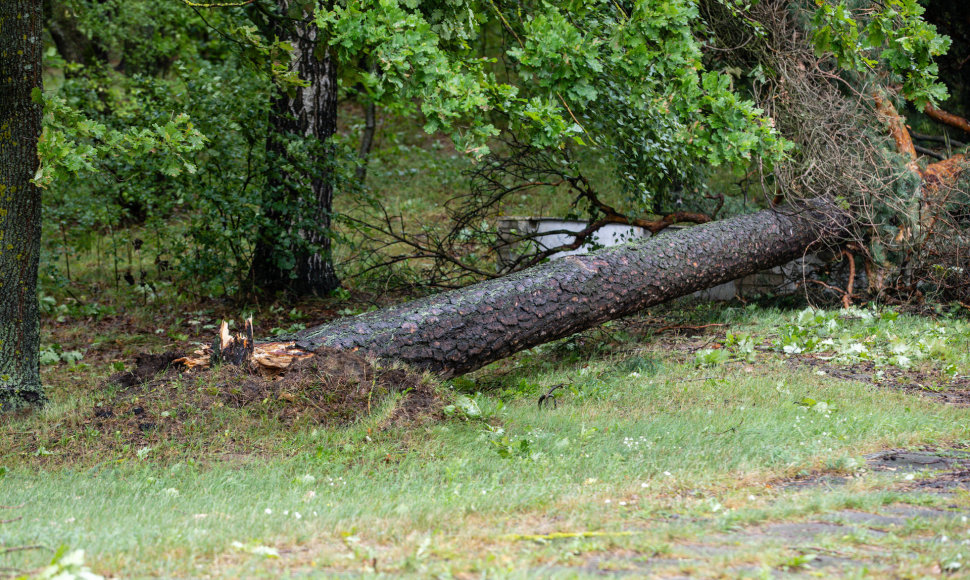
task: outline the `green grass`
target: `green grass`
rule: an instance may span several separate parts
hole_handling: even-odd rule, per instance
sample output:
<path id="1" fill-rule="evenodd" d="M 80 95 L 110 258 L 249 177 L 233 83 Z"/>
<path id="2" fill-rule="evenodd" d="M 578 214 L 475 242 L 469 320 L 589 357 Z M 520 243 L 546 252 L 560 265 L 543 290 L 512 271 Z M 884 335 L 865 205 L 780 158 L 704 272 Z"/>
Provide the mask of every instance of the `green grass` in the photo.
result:
<path id="1" fill-rule="evenodd" d="M 603 570 L 716 577 L 769 577 L 785 569 L 809 570 L 803 546 L 750 542 L 697 558 L 691 546 L 770 522 L 814 521 L 845 509 L 875 511 L 898 503 L 970 508 L 969 494 L 914 493 L 905 474 L 865 470 L 864 454 L 888 448 L 962 445 L 970 440 L 967 411 L 920 396 L 970 375 L 970 329 L 959 319 L 830 314 L 807 320 L 794 311 L 770 308 L 681 303 L 528 351 L 438 388 L 460 408 L 459 392 L 480 409 L 480 417 L 451 417 L 384 429 L 394 398 L 347 428 L 272 421 L 262 407 L 213 407 L 193 414 L 182 436 L 134 445 L 125 433 L 99 432 L 92 420 L 95 402 L 113 396 L 102 380 L 141 354 L 209 343 L 220 320 L 254 312 L 257 334 L 316 323 L 388 301 L 357 291 L 372 281 L 355 279 L 354 296 L 297 303 L 245 304 L 194 299 L 196 280 L 172 282 L 155 265 L 157 234 L 134 227 L 86 240 L 64 240 L 49 226 L 43 270 L 43 347 L 82 355 L 78 365 L 63 359 L 42 369 L 52 404 L 31 416 L 0 417 L 0 505 L 17 507 L 1 512 L 0 547 L 0 577 L 10 567 L 30 572 L 46 564 L 59 546 L 85 550 L 89 567 L 111 577 L 319 577 L 369 575 L 512 578 L 597 576 Z M 367 173 L 370 193 L 416 225 L 445 226 L 446 202 L 468 191 L 469 160 L 408 124 L 393 122 L 381 132 Z M 959 556 L 970 561 L 967 523 L 957 520 L 916 520 L 883 536 L 863 533 L 819 539 L 811 553 L 882 557 L 869 576 L 936 577 Z M 514 195 L 501 209 L 507 215 L 565 216 L 574 197 L 560 195 Z M 584 171 L 606 202 L 622 208 L 624 197 L 604 165 L 592 159 Z M 373 217 L 373 209 L 346 194 L 335 201 L 337 212 Z M 845 484 L 787 488 L 787 480 L 809 477 L 845 477 Z M 337 258 L 355 260 L 354 231 L 340 231 Z M 155 292 L 139 292 L 122 279 L 128 270 L 155 283 Z M 818 365 L 792 364 L 783 347 L 798 347 Z M 829 370 L 847 365 L 868 382 L 841 380 Z M 209 378 L 183 377 L 179 388 L 214 388 Z M 537 406 L 538 397 L 559 383 L 555 408 Z M 712 190 L 738 192 L 728 174 L 719 174 Z M 723 214 L 743 211 L 741 195 L 732 195 Z M 662 327 L 718 325 L 684 335 Z M 39 544 L 47 549 L 2 554 L 3 548 Z M 259 554 L 263 547 L 277 551 L 279 558 Z"/>
<path id="2" fill-rule="evenodd" d="M 871 509 L 899 500 L 941 503 L 939 498 L 899 494 L 904 475 L 866 472 L 863 454 L 887 448 L 954 444 L 968 439 L 967 411 L 873 385 L 821 376 L 812 367 L 792 367 L 780 353 L 760 352 L 755 363 L 734 359 L 714 367 L 697 367 L 693 351 L 710 338 L 679 339 L 634 332 L 636 321 L 609 329 L 619 340 L 595 333 L 530 352 L 456 383 L 467 388 L 492 387 L 474 398 L 483 418 L 451 419 L 380 431 L 382 410 L 345 429 L 268 425 L 232 431 L 251 423 L 250 410 L 225 410 L 218 426 L 203 437 L 229 436 L 242 443 L 232 454 L 207 452 L 206 440 L 170 443 L 167 454 L 115 448 L 75 457 L 8 454 L 2 461 L 8 472 L 0 481 L 0 504 L 25 506 L 16 512 L 24 518 L 0 527 L 4 545 L 38 544 L 84 548 L 94 571 L 128 577 L 229 577 L 372 572 L 418 576 L 480 574 L 491 577 L 570 576 L 592 572 L 584 567 L 593 555 L 683 556 L 684 546 L 733 527 L 774 520 L 797 520 L 842 508 Z M 890 536 L 841 539 L 849 551 L 873 543 L 890 554 L 917 554 L 895 569 L 920 569 L 946 557 L 944 546 L 916 541 L 930 534 L 963 534 L 956 524 L 937 522 Z M 681 321 L 730 320 L 730 330 L 766 338 L 798 315 L 775 310 L 684 310 Z M 683 566 L 709 575 L 729 564 L 770 570 L 799 563 L 788 548 L 742 551 Z M 54 405 L 38 416 L 6 422 L 5 430 L 39 430 L 72 413 L 86 413 L 90 402 L 73 387 L 65 400 L 53 386 Z M 786 478 L 821 473 L 853 477 L 839 490 L 786 491 L 778 484 Z M 935 322 L 901 316 L 898 332 L 930 332 Z M 9 557 L 1 565 L 36 566 L 48 555 L 34 552 Z M 539 394 L 562 382 L 556 409 L 535 405 Z M 280 559 L 251 553 L 258 545 L 277 549 Z M 953 341 L 950 356 L 960 358 L 965 343 Z M 826 402 L 826 407 L 795 404 L 807 398 Z M 61 454 L 55 440 L 46 452 Z M 629 558 L 613 566 L 634 566 Z"/>

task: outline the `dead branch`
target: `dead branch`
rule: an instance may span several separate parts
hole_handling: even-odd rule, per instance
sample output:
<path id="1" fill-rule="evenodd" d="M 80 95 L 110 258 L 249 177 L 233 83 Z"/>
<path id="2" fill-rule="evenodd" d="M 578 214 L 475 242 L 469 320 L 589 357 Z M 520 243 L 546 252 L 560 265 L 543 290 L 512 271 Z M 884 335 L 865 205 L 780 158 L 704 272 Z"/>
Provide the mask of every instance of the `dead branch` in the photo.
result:
<path id="1" fill-rule="evenodd" d="M 914 148 L 917 153 L 935 158 L 939 160 L 945 160 L 946 158 L 944 155 L 931 149 L 921 146 L 917 144 L 914 144 Z"/>
<path id="2" fill-rule="evenodd" d="M 641 227 L 655 234 L 672 225 L 680 222 L 700 224 L 710 222 L 711 218 L 705 214 L 693 212 L 675 212 L 653 220 L 647 220 L 640 218 L 630 218 L 619 213 L 616 209 L 601 201 L 584 176 L 579 175 L 572 185 L 591 205 L 604 214 L 603 220 L 607 223 L 611 223 Z M 718 208 L 724 203 L 722 194 Z M 711 195 L 710 199 L 717 199 Z"/>
<path id="3" fill-rule="evenodd" d="M 32 550 L 47 549 L 47 547 L 43 545 L 29 545 L 27 546 L 18 546 L 0 549 L 0 554 L 4 554 L 16 552 L 27 551 Z"/>
<path id="4" fill-rule="evenodd" d="M 48 549 L 46 546 L 38 544 L 34 545 L 14 546 L 0 548 L 0 555 L 4 555 L 12 553 L 20 552 L 43 549 Z M 15 567 L 4 566 L 0 568 L 0 576 L 7 577 L 24 577 L 26 571 Z M 21 504 L 17 506 L 10 506 L 0 505 L 0 509 L 12 510 L 22 508 L 25 504 Z M 5 524 L 14 522 L 22 519 L 22 516 L 15 518 L 0 520 L 0 524 Z"/>
<path id="5" fill-rule="evenodd" d="M 722 327 L 726 324 L 714 323 L 711 324 L 699 325 L 695 326 L 685 325 L 674 325 L 662 327 L 654 331 L 655 334 L 673 330 L 699 330 L 711 327 Z"/>
<path id="6" fill-rule="evenodd" d="M 829 284 L 824 282 L 820 280 L 810 278 L 806 278 L 805 281 L 819 285 L 827 289 L 837 293 L 843 296 L 843 300 L 845 299 L 846 291 L 842 289 Z"/>
<path id="7" fill-rule="evenodd" d="M 967 143 L 952 139 L 945 135 L 929 135 L 916 132 L 910 129 L 909 132 L 912 138 L 919 141 L 940 143 L 952 148 L 962 148 L 967 146 Z"/>
<path id="8" fill-rule="evenodd" d="M 344 214 L 343 219 L 367 240 L 368 253 L 352 256 L 358 270 L 351 277 L 407 262 L 420 270 L 421 283 L 431 287 L 457 288 L 476 280 L 493 278 L 536 265 L 559 253 L 576 250 L 590 243 L 596 231 L 609 223 L 643 228 L 653 234 L 679 222 L 704 223 L 711 221 L 710 216 L 702 212 L 679 211 L 649 219 L 624 214 L 602 200 L 595 189 L 571 159 L 569 151 L 545 151 L 514 141 L 508 142 L 506 155 L 489 157 L 469 175 L 471 181 L 470 192 L 445 203 L 447 228 L 437 228 L 427 224 L 410 224 L 404 215 L 392 215 L 377 199 L 362 218 Z M 579 231 L 566 230 L 534 232 L 517 232 L 513 235 L 498 230 L 495 224 L 503 214 L 503 206 L 515 195 L 565 195 L 575 198 L 570 213 L 588 215 L 587 225 Z M 704 198 L 716 202 L 715 212 L 724 204 L 722 195 L 708 195 Z M 547 245 L 551 235 L 567 241 L 554 247 Z"/>
<path id="9" fill-rule="evenodd" d="M 966 156 L 962 154 L 957 154 L 940 162 L 929 165 L 922 173 L 924 187 L 931 190 L 931 193 L 939 190 L 940 188 L 956 182 L 966 168 L 967 160 Z"/>
<path id="10" fill-rule="evenodd" d="M 876 111 L 881 116 L 888 127 L 890 135 L 895 143 L 898 152 L 911 160 L 906 166 L 919 176 L 921 172 L 916 162 L 917 154 L 914 144 L 905 124 L 905 121 L 885 95 L 877 92 L 873 96 Z"/>

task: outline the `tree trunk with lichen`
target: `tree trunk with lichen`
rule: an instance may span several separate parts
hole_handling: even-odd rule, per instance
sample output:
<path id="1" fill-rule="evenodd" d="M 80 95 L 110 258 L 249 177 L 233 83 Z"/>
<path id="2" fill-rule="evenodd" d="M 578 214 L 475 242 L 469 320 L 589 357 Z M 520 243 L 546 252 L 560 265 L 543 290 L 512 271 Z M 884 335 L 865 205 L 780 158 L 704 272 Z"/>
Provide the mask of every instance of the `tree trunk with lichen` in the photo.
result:
<path id="1" fill-rule="evenodd" d="M 819 242 L 838 239 L 848 224 L 847 214 L 828 206 L 817 205 L 810 208 L 770 210 L 702 225 L 581 256 L 569 256 L 504 277 L 308 329 L 295 337 L 295 347 L 308 353 L 322 346 L 357 350 L 381 358 L 398 360 L 448 377 L 466 373 L 525 349 L 561 338 L 610 320 L 792 260 Z"/>
<path id="2" fill-rule="evenodd" d="M 333 193 L 332 159 L 334 152 L 332 140 L 336 132 L 338 84 L 336 60 L 321 37 L 310 10 L 302 3 L 289 0 L 278 0 L 273 32 L 276 37 L 293 45 L 291 69 L 306 85 L 283 88 L 273 101 L 269 120 L 270 128 L 267 148 L 271 161 L 263 202 L 265 223 L 257 237 L 252 266 L 252 277 L 256 287 L 266 292 L 285 290 L 297 295 L 325 295 L 340 286 L 332 262 L 330 228 Z M 296 140 L 309 144 L 310 150 L 294 153 L 290 147 Z"/>
<path id="3" fill-rule="evenodd" d="M 41 0 L 3 0 L 0 4 L 0 413 L 44 401 L 38 366 L 39 336 L 38 305 L 36 291 L 41 229 L 41 194 L 32 181 L 38 165 L 37 144 L 41 128 L 41 106 L 32 99 L 32 91 L 42 88 L 41 65 L 43 27 Z"/>

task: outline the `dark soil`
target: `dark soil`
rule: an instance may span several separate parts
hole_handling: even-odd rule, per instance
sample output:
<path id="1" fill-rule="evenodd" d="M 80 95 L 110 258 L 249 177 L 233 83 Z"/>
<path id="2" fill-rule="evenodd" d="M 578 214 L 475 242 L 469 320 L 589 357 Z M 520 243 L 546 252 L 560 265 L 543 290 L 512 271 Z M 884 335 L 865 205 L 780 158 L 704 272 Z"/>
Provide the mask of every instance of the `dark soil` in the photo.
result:
<path id="1" fill-rule="evenodd" d="M 134 368 L 130 371 L 121 372 L 111 376 L 107 382 L 125 388 L 135 387 L 142 384 L 171 368 L 175 370 L 180 370 L 179 365 L 173 366 L 174 361 L 185 356 L 185 353 L 178 351 L 171 351 L 160 354 L 142 353 L 136 355 Z"/>
<path id="2" fill-rule="evenodd" d="M 184 399 L 187 391 L 195 409 L 202 410 L 223 406 L 238 408 L 258 408 L 262 414 L 288 425 L 301 421 L 329 426 L 348 424 L 371 412 L 391 393 L 407 393 L 396 413 L 416 418 L 420 411 L 431 412 L 438 397 L 423 376 L 401 366 L 384 367 L 356 353 L 324 347 L 315 351 L 314 356 L 294 362 L 279 378 L 269 379 L 241 367 L 226 365 L 198 373 L 186 373 L 172 362 L 180 353 L 138 356 L 136 370 L 109 377 L 108 383 L 125 388 L 114 399 L 101 404 L 100 412 L 115 407 L 136 409 L 151 405 L 155 401 L 170 403 Z"/>
<path id="3" fill-rule="evenodd" d="M 840 379 L 857 381 L 888 389 L 897 390 L 930 398 L 942 403 L 960 406 L 970 406 L 970 377 L 960 376 L 953 378 L 936 369 L 903 369 L 892 366 L 884 366 L 877 368 L 873 362 L 865 361 L 850 365 L 837 365 L 829 361 L 818 359 L 810 354 L 787 358 L 788 364 L 794 367 L 806 366 L 824 371 L 829 376 Z M 882 371 L 882 375 L 877 380 L 876 375 L 877 371 Z"/>
<path id="4" fill-rule="evenodd" d="M 882 472 L 921 473 L 919 478 L 897 486 L 900 490 L 949 491 L 957 488 L 970 489 L 970 449 L 960 447 L 940 448 L 925 447 L 915 450 L 892 449 L 866 455 L 866 467 L 871 471 Z M 823 473 L 779 481 L 777 485 L 781 488 L 794 490 L 821 487 L 832 488 L 844 485 L 849 481 L 849 477 Z"/>
<path id="5" fill-rule="evenodd" d="M 102 386 L 103 398 L 87 411 L 83 410 L 46 433 L 24 432 L 14 447 L 26 452 L 43 448 L 52 452 L 45 461 L 69 460 L 74 455 L 100 451 L 111 454 L 134 453 L 143 447 L 164 447 L 177 453 L 194 450 L 218 453 L 252 452 L 260 440 L 272 441 L 274 437 L 264 437 L 267 430 L 287 431 L 312 425 L 337 426 L 350 424 L 380 409 L 391 394 L 404 393 L 382 424 L 385 428 L 441 416 L 442 400 L 430 378 L 398 365 L 384 366 L 353 352 L 321 348 L 312 356 L 292 364 L 281 377 L 272 380 L 240 367 L 226 365 L 203 371 L 190 371 L 173 362 L 184 355 L 178 352 L 138 355 L 134 369 L 110 376 Z"/>

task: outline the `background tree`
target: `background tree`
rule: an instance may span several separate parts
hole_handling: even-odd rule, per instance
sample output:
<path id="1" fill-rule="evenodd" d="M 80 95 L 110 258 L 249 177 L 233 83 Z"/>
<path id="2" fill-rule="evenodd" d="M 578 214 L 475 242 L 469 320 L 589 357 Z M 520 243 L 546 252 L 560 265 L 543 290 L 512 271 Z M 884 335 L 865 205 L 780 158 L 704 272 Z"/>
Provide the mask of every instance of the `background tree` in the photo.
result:
<path id="1" fill-rule="evenodd" d="M 41 108 L 38 97 L 42 84 L 43 23 L 40 0 L 10 0 L 0 4 L 0 103 L 0 411 L 8 411 L 45 401 L 38 367 L 39 323 L 36 289 L 41 236 L 41 192 L 32 181 L 38 166 L 37 143 L 41 130 Z"/>
<path id="2" fill-rule="evenodd" d="M 265 291 L 288 290 L 296 294 L 325 295 L 340 286 L 333 265 L 331 247 L 331 217 L 335 181 L 334 162 L 336 151 L 333 141 L 337 128 L 338 77 L 336 60 L 314 21 L 313 3 L 280 0 L 274 13 L 268 16 L 274 38 L 290 46 L 290 71 L 300 82 L 282 87 L 272 100 L 267 133 L 268 172 L 262 204 L 264 221 L 257 235 L 252 267 L 253 285 Z M 258 12 L 256 18 L 267 17 L 266 12 Z"/>
<path id="3" fill-rule="evenodd" d="M 150 225 L 158 240 L 156 262 L 176 267 L 178 290 L 203 296 L 259 289 L 325 293 L 336 285 L 331 247 L 334 192 L 348 201 L 358 193 L 355 149 L 346 132 L 337 134 L 338 98 L 354 98 L 453 138 L 460 152 L 480 161 L 468 200 L 473 210 L 454 214 L 456 225 L 444 236 L 425 225 L 411 233 L 380 227 L 376 241 L 417 241 L 418 255 L 436 254 L 449 263 L 461 261 L 471 239 L 484 249 L 499 240 L 491 219 L 511 191 L 534 196 L 572 194 L 578 201 L 573 212 L 591 219 L 646 223 L 652 231 L 680 219 L 706 221 L 722 207 L 723 197 L 709 195 L 708 183 L 739 179 L 767 193 L 795 193 L 799 185 L 770 171 L 801 143 L 788 121 L 797 120 L 798 103 L 781 109 L 776 98 L 793 94 L 776 87 L 774 72 L 819 64 L 829 77 L 798 97 L 804 100 L 815 89 L 844 102 L 840 90 L 864 91 L 867 83 L 900 84 L 910 99 L 940 98 L 932 61 L 946 45 L 922 22 L 915 2 L 897 0 L 884 10 L 862 1 L 848 4 L 765 2 L 749 8 L 727 0 L 623 3 L 577 0 L 561 6 L 524 2 L 254 2 L 202 4 L 50 0 L 58 16 L 49 23 L 56 45 L 86 62 L 49 63 L 71 73 L 58 92 L 69 106 L 118 131 L 136 118 L 157 123 L 173 111 L 184 111 L 211 140 L 184 167 L 202 168 L 202 178 L 176 176 L 180 163 L 155 156 L 98 160 L 101 173 L 51 185 L 52 209 L 66 238 L 90 238 L 91 225 L 111 233 L 127 222 Z M 760 20 L 767 9 L 785 13 L 792 24 L 786 31 L 811 56 L 783 62 L 765 47 L 783 36 Z M 66 147 L 85 147 L 90 138 L 53 114 L 47 126 L 60 132 Z M 799 167 L 834 176 L 840 164 L 817 158 L 777 167 L 796 176 Z M 366 232 L 383 210 L 378 195 L 360 223 Z M 364 252 L 359 271 L 381 264 L 384 252 Z M 895 182 L 883 158 L 871 175 Z M 743 43 L 710 49 L 734 31 Z M 812 55 L 810 44 L 835 56 L 831 63 Z M 88 41 L 68 44 L 69 30 L 83 31 Z M 828 195 L 846 187 L 812 186 L 812 192 Z M 465 264 L 477 276 L 502 270 Z M 136 241 L 111 235 L 113 245 L 135 246 Z M 139 273 L 122 271 L 114 277 L 133 281 Z M 729 198 L 726 213 L 745 208 Z M 799 148 L 792 159 L 807 159 Z"/>

